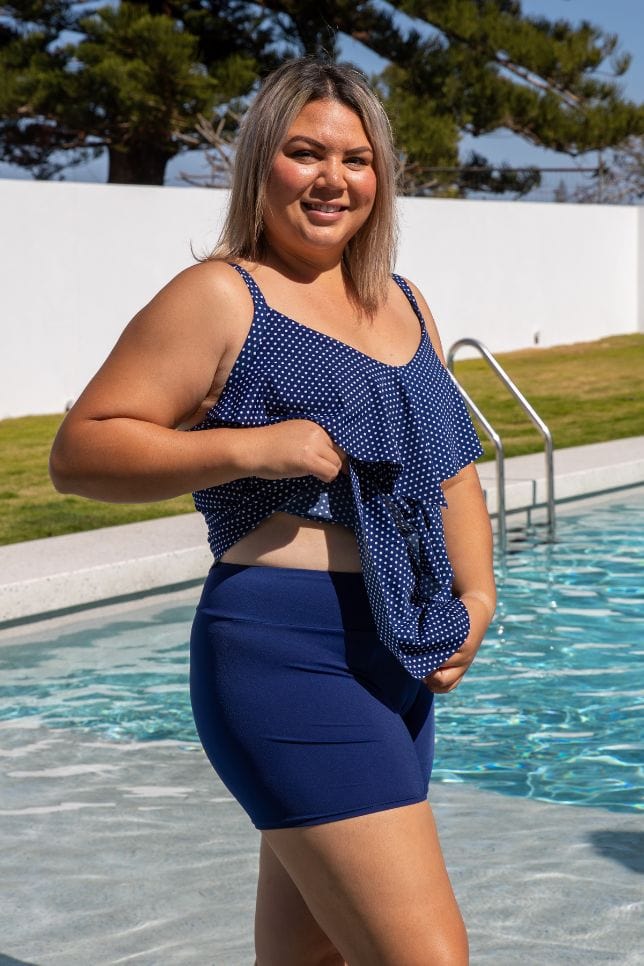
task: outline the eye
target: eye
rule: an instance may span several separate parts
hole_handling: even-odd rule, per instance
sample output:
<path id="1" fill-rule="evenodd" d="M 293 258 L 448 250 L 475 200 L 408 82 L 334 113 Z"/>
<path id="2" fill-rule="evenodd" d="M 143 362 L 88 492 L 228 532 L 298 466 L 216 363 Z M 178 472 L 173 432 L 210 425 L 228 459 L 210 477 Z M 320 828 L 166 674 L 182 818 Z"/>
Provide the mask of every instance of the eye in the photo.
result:
<path id="1" fill-rule="evenodd" d="M 368 166 L 370 162 L 366 157 L 360 156 L 353 156 L 345 159 L 345 163 L 350 165 L 354 167 L 361 167 Z"/>
<path id="2" fill-rule="evenodd" d="M 308 149 L 299 149 L 292 152 L 290 156 L 295 159 L 300 160 L 316 160 L 317 156 L 312 150 Z"/>

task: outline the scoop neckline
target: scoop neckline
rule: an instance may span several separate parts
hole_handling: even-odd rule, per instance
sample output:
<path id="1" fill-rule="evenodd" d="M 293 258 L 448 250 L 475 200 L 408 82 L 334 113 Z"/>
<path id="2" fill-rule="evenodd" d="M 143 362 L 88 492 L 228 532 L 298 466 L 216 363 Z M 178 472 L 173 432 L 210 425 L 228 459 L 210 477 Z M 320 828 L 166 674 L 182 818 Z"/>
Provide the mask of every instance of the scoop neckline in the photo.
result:
<path id="1" fill-rule="evenodd" d="M 301 322 L 279 311 L 265 302 L 267 310 L 271 313 L 291 323 L 298 328 L 341 346 L 351 351 L 370 362 L 388 369 L 400 371 L 407 369 L 414 364 L 423 347 L 426 333 L 426 329 L 419 317 L 417 315 L 420 331 L 420 339 L 417 347 L 412 357 L 405 363 L 396 365 L 382 361 L 345 342 Z"/>
<path id="2" fill-rule="evenodd" d="M 327 334 L 281 312 L 269 304 L 262 290 L 248 269 L 236 262 L 228 261 L 228 265 L 236 270 L 246 281 L 250 285 L 254 311 L 251 325 L 252 329 L 257 316 L 258 302 L 264 306 L 267 312 L 287 321 L 302 330 L 312 333 L 347 349 L 376 365 L 395 371 L 404 371 L 413 365 L 421 353 L 427 335 L 426 324 L 418 307 L 397 280 L 401 276 L 392 275 L 396 282 L 403 291 L 417 318 L 420 330 L 420 339 L 413 356 L 405 363 L 396 365 L 384 362 L 341 340 Z"/>

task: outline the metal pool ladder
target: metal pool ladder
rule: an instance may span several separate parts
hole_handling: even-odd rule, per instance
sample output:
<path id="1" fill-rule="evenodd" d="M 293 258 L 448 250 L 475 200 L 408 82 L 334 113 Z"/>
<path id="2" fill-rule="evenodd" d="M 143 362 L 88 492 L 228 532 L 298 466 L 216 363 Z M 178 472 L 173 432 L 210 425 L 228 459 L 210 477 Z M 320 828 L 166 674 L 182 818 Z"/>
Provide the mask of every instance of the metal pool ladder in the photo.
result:
<path id="1" fill-rule="evenodd" d="M 478 351 L 507 389 L 514 397 L 543 437 L 546 463 L 547 497 L 547 516 L 549 537 L 554 538 L 555 528 L 554 466 L 552 435 L 548 427 L 484 344 L 473 338 L 463 338 L 453 343 L 447 354 L 447 366 L 450 376 L 456 384 L 466 402 L 482 426 L 495 448 L 496 456 L 498 536 L 500 547 L 504 552 L 507 548 L 507 534 L 505 488 L 505 455 L 502 439 L 472 399 L 457 382 L 453 373 L 455 355 L 462 347 L 470 347 Z"/>

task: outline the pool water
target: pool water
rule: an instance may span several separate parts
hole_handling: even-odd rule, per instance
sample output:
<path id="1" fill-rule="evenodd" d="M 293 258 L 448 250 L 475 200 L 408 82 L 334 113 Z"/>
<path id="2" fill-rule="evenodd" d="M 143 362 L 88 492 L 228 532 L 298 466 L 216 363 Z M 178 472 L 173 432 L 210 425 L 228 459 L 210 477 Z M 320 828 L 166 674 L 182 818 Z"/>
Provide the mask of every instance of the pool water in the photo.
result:
<path id="1" fill-rule="evenodd" d="M 640 488 L 606 504 L 589 505 L 559 517 L 556 542 L 544 543 L 530 533 L 514 540 L 505 559 L 497 558 L 499 601 L 496 617 L 473 667 L 457 690 L 438 699 L 437 752 L 433 781 L 468 782 L 497 792 L 555 802 L 628 811 L 642 807 L 641 718 L 644 689 L 644 491 Z M 0 720 L 35 716 L 47 726 L 88 729 L 114 741 L 168 739 L 197 742 L 188 696 L 188 636 L 199 591 L 197 587 L 185 605 L 149 603 L 109 621 L 79 617 L 56 632 L 26 637 L 0 646 Z"/>
<path id="2" fill-rule="evenodd" d="M 500 603 L 482 650 L 459 688 L 440 704 L 436 778 L 446 781 L 470 781 L 489 789 L 548 801 L 625 810 L 642 808 L 642 714 L 644 699 L 644 493 L 611 505 L 562 517 L 558 523 L 556 543 L 526 545 L 509 554 L 496 568 Z"/>

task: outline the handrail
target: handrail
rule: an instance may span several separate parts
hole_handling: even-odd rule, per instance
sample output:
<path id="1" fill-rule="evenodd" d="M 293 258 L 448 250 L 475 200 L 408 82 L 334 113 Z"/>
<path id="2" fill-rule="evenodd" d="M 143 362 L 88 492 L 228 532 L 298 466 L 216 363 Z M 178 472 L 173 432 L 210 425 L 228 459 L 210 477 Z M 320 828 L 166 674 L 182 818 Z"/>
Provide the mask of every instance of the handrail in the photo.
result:
<path id="1" fill-rule="evenodd" d="M 547 501 L 547 514 L 550 537 L 555 536 L 554 461 L 552 435 L 548 427 L 484 344 L 473 338 L 463 338 L 452 344 L 447 355 L 447 369 L 467 403 L 479 421 L 495 447 L 496 455 L 498 532 L 500 545 L 504 551 L 507 545 L 505 498 L 504 450 L 502 441 L 499 435 L 469 396 L 456 381 L 453 373 L 455 353 L 463 347 L 471 347 L 479 352 L 508 390 L 514 397 L 543 437 L 546 461 Z"/>
<path id="2" fill-rule="evenodd" d="M 479 421 L 493 444 L 496 452 L 497 504 L 498 533 L 499 543 L 504 551 L 507 545 L 506 515 L 505 506 L 505 472 L 504 461 L 505 457 L 502 439 L 482 412 L 463 388 L 458 383 L 451 370 L 448 370 L 450 376 L 458 388 L 465 401 Z"/>

